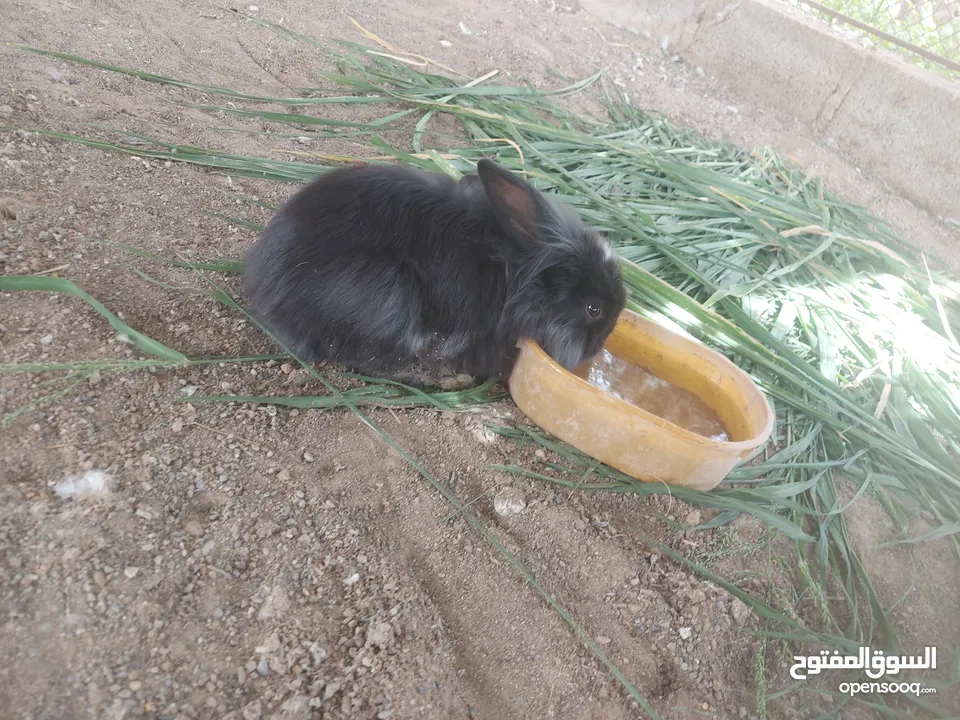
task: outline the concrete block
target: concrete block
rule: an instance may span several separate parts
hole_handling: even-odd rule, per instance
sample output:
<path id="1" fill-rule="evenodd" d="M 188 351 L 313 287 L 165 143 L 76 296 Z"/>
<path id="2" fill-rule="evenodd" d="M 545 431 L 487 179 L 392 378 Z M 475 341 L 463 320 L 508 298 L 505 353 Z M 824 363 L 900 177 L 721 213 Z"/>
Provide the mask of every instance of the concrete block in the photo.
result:
<path id="1" fill-rule="evenodd" d="M 580 0 L 583 8 L 601 19 L 628 30 L 650 33 L 656 40 L 671 37 L 670 48 L 752 102 L 794 116 L 823 138 L 833 138 L 847 159 L 882 178 L 902 196 L 937 215 L 960 215 L 960 85 L 915 67 L 888 53 L 866 50 L 832 33 L 828 28 L 769 0 L 681 0 Z"/>

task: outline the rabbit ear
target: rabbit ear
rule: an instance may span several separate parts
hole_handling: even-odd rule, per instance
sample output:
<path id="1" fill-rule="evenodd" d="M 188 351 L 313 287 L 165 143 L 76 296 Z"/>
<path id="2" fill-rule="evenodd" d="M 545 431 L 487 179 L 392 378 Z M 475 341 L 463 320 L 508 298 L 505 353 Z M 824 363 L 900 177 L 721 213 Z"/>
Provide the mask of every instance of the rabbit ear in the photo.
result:
<path id="1" fill-rule="evenodd" d="M 537 190 L 524 180 L 489 160 L 484 158 L 479 161 L 477 167 L 478 175 L 483 185 L 486 194 L 500 222 L 507 231 L 512 230 L 533 238 L 538 237 L 537 226 L 544 212 L 544 204 Z"/>

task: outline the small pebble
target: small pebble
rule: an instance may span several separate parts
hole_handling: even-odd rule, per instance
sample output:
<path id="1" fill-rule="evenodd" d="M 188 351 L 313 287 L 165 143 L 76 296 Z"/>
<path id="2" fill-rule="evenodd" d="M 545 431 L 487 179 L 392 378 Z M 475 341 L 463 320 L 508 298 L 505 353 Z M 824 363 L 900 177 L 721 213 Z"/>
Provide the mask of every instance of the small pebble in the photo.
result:
<path id="1" fill-rule="evenodd" d="M 278 633 L 272 633 L 262 646 L 256 647 L 256 652 L 263 654 L 266 653 L 274 653 L 278 651 L 280 647 L 280 641 Z"/>
<path id="2" fill-rule="evenodd" d="M 178 419 L 172 422 L 171 427 L 172 432 L 177 433 L 181 432 L 184 426 L 182 420 Z"/>
<path id="3" fill-rule="evenodd" d="M 256 671 L 259 675 L 263 676 L 267 676 L 269 669 L 268 662 L 266 658 L 261 658 L 257 664 Z"/>
<path id="4" fill-rule="evenodd" d="M 123 573 L 128 579 L 132 579 L 138 575 L 140 568 L 135 566 L 129 566 L 124 569 Z"/>
<path id="5" fill-rule="evenodd" d="M 691 627 L 683 627 L 679 629 L 679 635 L 681 639 L 686 640 L 691 638 L 693 631 Z"/>
<path id="6" fill-rule="evenodd" d="M 314 462 L 314 457 L 311 453 L 307 452 L 303 452 L 303 460 L 308 463 L 310 463 Z"/>
<path id="7" fill-rule="evenodd" d="M 271 716 L 271 720 L 309 720 L 311 717 L 309 698 L 303 695 L 294 695 L 283 702 L 276 713 Z"/>
<path id="8" fill-rule="evenodd" d="M 735 621 L 742 624 L 748 621 L 752 615 L 752 611 L 748 605 L 738 598 L 733 598 L 730 604 L 731 606 L 731 613 Z"/>
<path id="9" fill-rule="evenodd" d="M 319 664 L 330 656 L 329 655 L 325 648 L 314 642 L 309 645 L 308 650 L 316 664 Z"/>
<path id="10" fill-rule="evenodd" d="M 184 526 L 184 530 L 191 535 L 198 537 L 202 537 L 204 533 L 203 527 L 197 520 L 192 520 L 187 522 Z"/>
<path id="11" fill-rule="evenodd" d="M 596 636 L 595 640 L 597 644 L 602 645 L 606 645 L 610 643 L 611 639 L 605 636 Z"/>
<path id="12" fill-rule="evenodd" d="M 280 471 L 277 475 L 277 479 L 282 482 L 288 482 L 291 478 L 291 473 L 285 469 Z"/>
<path id="13" fill-rule="evenodd" d="M 262 707 L 260 701 L 253 701 L 244 707 L 241 713 L 244 720 L 259 720 L 262 715 Z"/>
<path id="14" fill-rule="evenodd" d="M 520 514 L 526 509 L 526 501 L 525 497 L 521 491 L 515 488 L 508 487 L 500 490 L 494 498 L 494 509 L 497 514 L 505 517 Z"/>
<path id="15" fill-rule="evenodd" d="M 53 336 L 52 334 L 48 334 L 41 338 L 40 342 L 44 345 L 48 345 L 52 344 L 53 340 Z"/>

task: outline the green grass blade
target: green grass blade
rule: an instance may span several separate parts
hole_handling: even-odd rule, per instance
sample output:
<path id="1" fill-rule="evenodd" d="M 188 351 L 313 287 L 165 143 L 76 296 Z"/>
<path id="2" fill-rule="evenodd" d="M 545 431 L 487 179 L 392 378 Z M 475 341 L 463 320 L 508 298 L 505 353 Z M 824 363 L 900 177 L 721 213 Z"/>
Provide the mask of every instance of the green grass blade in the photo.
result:
<path id="1" fill-rule="evenodd" d="M 172 362 L 185 364 L 189 361 L 185 355 L 135 330 L 122 321 L 95 298 L 68 280 L 60 278 L 25 276 L 0 276 L 0 292 L 49 292 L 73 295 L 83 300 L 101 315 L 119 334 L 128 338 L 131 343 L 142 351 Z"/>

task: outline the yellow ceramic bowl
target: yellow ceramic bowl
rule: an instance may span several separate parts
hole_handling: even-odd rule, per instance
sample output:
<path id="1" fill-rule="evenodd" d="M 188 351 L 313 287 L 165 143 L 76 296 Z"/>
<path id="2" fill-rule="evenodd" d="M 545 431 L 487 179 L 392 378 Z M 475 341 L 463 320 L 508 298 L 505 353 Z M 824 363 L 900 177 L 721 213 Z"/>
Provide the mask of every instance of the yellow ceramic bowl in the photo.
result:
<path id="1" fill-rule="evenodd" d="M 662 482 L 706 490 L 716 487 L 736 465 L 770 437 L 775 417 L 765 396 L 749 377 L 726 358 L 698 342 L 671 331 L 626 309 L 606 343 L 608 352 L 696 395 L 719 416 L 730 440 L 722 443 L 691 432 L 595 387 L 556 364 L 534 341 L 522 341 L 518 360 L 508 382 L 514 402 L 537 425 L 594 458 L 643 482 Z"/>

